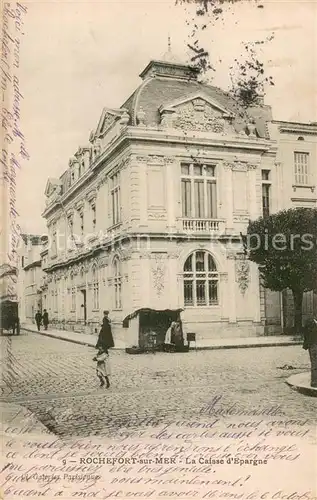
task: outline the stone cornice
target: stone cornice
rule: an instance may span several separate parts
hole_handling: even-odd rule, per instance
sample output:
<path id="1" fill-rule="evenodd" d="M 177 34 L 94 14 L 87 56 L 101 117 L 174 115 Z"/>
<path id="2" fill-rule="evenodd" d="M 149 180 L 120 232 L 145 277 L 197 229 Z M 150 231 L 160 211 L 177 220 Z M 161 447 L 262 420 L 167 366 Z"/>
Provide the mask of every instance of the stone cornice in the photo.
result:
<path id="1" fill-rule="evenodd" d="M 46 267 L 46 271 L 50 273 L 57 269 L 69 266 L 69 265 L 80 262 L 85 259 L 90 258 L 100 253 L 115 249 L 115 252 L 120 254 L 121 245 L 126 241 L 129 243 L 134 240 L 139 243 L 142 239 L 165 240 L 178 242 L 185 241 L 196 241 L 201 242 L 202 240 L 211 242 L 211 237 L 210 234 L 196 234 L 190 235 L 182 233 L 168 233 L 164 232 L 152 233 L 146 232 L 142 233 L 138 232 L 126 232 L 113 238 L 110 237 L 99 243 L 89 249 L 83 250 L 79 253 L 72 255 L 65 259 L 54 262 Z M 220 234 L 212 239 L 214 241 L 225 242 L 227 241 L 241 243 L 241 239 L 240 234 Z M 139 252 L 136 248 L 130 247 L 131 254 Z M 166 252 L 153 249 L 153 253 L 164 253 Z"/>
<path id="2" fill-rule="evenodd" d="M 112 158 L 118 150 L 122 150 L 132 141 L 145 143 L 150 142 L 154 144 L 174 144 L 197 147 L 203 146 L 207 148 L 228 149 L 232 150 L 236 149 L 260 153 L 265 153 L 269 152 L 274 144 L 271 140 L 259 138 L 255 139 L 251 139 L 246 136 L 223 136 L 213 133 L 181 133 L 176 130 L 166 130 L 162 131 L 157 128 L 142 128 L 129 126 L 124 129 L 121 134 L 116 137 L 94 161 L 87 172 L 62 196 L 61 201 L 64 203 L 80 188 L 89 183 L 94 176 L 96 171 L 106 162 L 113 160 L 113 164 L 120 159 Z M 52 202 L 41 215 L 46 218 L 52 210 L 56 210 L 56 203 Z M 109 164 L 105 169 L 105 173 L 111 170 L 114 166 Z"/>
<path id="3" fill-rule="evenodd" d="M 274 121 L 271 123 L 278 125 L 279 132 L 284 133 L 304 134 L 317 135 L 317 123 L 308 123 L 292 122 Z"/>

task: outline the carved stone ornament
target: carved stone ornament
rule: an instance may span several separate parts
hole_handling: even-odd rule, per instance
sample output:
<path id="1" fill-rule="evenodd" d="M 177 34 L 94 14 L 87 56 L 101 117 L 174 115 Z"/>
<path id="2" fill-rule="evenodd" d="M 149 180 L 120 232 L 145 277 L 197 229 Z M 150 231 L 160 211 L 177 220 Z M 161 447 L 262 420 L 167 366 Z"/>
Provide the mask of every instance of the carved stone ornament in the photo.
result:
<path id="1" fill-rule="evenodd" d="M 124 126 L 128 125 L 130 118 L 130 117 L 127 111 L 124 111 L 121 117 L 120 121 L 120 125 Z"/>
<path id="2" fill-rule="evenodd" d="M 232 170 L 235 171 L 247 171 L 248 169 L 248 164 L 245 162 L 237 161 L 232 164 Z"/>
<path id="3" fill-rule="evenodd" d="M 147 156 L 136 156 L 135 159 L 138 163 L 146 163 L 150 164 L 161 165 L 170 164 L 175 162 L 175 157 L 159 155 L 149 155 Z"/>
<path id="4" fill-rule="evenodd" d="M 249 132 L 249 137 L 257 137 L 257 129 L 255 123 L 254 119 L 250 120 L 250 123 L 248 123 L 247 128 L 248 134 Z"/>
<path id="5" fill-rule="evenodd" d="M 73 275 L 78 275 L 79 271 L 79 267 L 78 266 L 74 266 L 73 269 Z"/>
<path id="6" fill-rule="evenodd" d="M 179 259 L 180 254 L 176 252 L 169 252 L 167 256 L 170 259 Z"/>
<path id="7" fill-rule="evenodd" d="M 142 107 L 140 107 L 139 111 L 137 113 L 137 123 L 139 127 L 145 127 L 145 118 L 146 116 L 144 111 Z"/>
<path id="8" fill-rule="evenodd" d="M 250 218 L 248 214 L 245 214 L 241 215 L 234 215 L 233 218 L 234 222 L 243 222 L 248 223 Z"/>
<path id="9" fill-rule="evenodd" d="M 80 200 L 82 201 L 77 202 L 75 206 L 76 210 L 79 211 L 83 209 L 84 205 L 84 200 Z"/>
<path id="10" fill-rule="evenodd" d="M 227 250 L 226 252 L 226 256 L 228 260 L 235 260 L 236 258 L 236 253 L 235 251 Z"/>
<path id="11" fill-rule="evenodd" d="M 159 254 L 156 254 L 154 258 L 155 262 L 152 268 L 153 284 L 154 288 L 156 291 L 158 296 L 160 296 L 164 289 L 165 283 L 164 285 L 165 277 L 165 264 L 163 260 L 163 255 Z"/>
<path id="12" fill-rule="evenodd" d="M 148 212 L 148 219 L 155 220 L 162 220 L 166 219 L 166 212 Z"/>
<path id="13" fill-rule="evenodd" d="M 203 100 L 196 100 L 193 102 L 189 102 L 183 105 L 176 110 L 176 115 L 173 121 L 173 128 L 192 131 L 204 131 L 225 134 L 229 134 L 233 132 L 233 128 L 224 116 L 213 108 Z"/>
<path id="14" fill-rule="evenodd" d="M 154 155 L 149 155 L 148 158 L 148 163 L 155 164 L 165 164 L 165 160 L 164 156 Z"/>
<path id="15" fill-rule="evenodd" d="M 131 249 L 122 249 L 120 252 L 120 260 L 122 261 L 129 260 L 131 257 L 132 253 Z"/>
<path id="16" fill-rule="evenodd" d="M 225 170 L 232 170 L 233 168 L 233 162 L 228 161 L 224 161 L 223 160 L 222 165 Z"/>
<path id="17" fill-rule="evenodd" d="M 250 279 L 250 265 L 248 261 L 244 260 L 236 260 L 236 282 L 238 283 L 240 291 L 244 295 L 249 285 Z"/>
<path id="18" fill-rule="evenodd" d="M 147 163 L 148 161 L 148 156 L 136 156 L 135 159 L 138 163 Z"/>
<path id="19" fill-rule="evenodd" d="M 124 158 L 123 158 L 119 165 L 120 169 L 124 169 L 125 168 L 130 164 L 131 160 L 131 156 L 129 156 Z"/>
<path id="20" fill-rule="evenodd" d="M 245 161 L 225 161 L 222 163 L 223 167 L 227 170 L 240 171 L 246 172 L 245 171 L 251 170 L 255 170 L 258 168 L 259 164 L 253 163 L 249 163 Z"/>
<path id="21" fill-rule="evenodd" d="M 113 114 L 107 113 L 106 113 L 104 117 L 104 118 L 101 131 L 100 132 L 100 136 L 104 135 L 105 133 L 111 126 L 114 122 L 115 121 L 115 117 Z"/>
<path id="22" fill-rule="evenodd" d="M 86 196 L 86 199 L 91 203 L 96 200 L 97 193 L 95 189 L 91 190 Z"/>

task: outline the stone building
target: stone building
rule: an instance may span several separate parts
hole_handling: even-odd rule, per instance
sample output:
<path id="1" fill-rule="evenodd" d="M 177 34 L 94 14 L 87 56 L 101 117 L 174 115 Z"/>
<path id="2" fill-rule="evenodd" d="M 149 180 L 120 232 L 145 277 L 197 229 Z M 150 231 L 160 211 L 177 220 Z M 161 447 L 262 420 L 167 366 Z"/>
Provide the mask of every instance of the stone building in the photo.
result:
<path id="1" fill-rule="evenodd" d="M 57 322 L 75 330 L 94 332 L 100 323 L 103 309 L 109 309 L 116 336 L 120 336 L 123 317 L 146 305 L 155 309 L 184 308 L 183 317 L 185 328 L 196 331 L 200 338 L 264 334 L 266 312 L 256 264 L 245 261 L 240 242 L 240 232 L 246 228 L 249 218 L 254 219 L 263 214 L 263 180 L 268 175 L 272 182 L 269 201 L 271 211 L 277 211 L 279 202 L 276 159 L 277 144 L 269 137 L 268 124 L 272 119 L 270 107 L 251 108 L 247 117 L 230 97 L 220 89 L 198 82 L 198 73 L 194 68 L 168 60 L 151 61 L 140 75 L 142 83 L 119 109 L 104 108 L 96 128 L 90 135 L 89 144 L 79 148 L 60 179 L 48 179 L 46 190 L 46 207 L 43 215 L 47 221 L 49 235 L 47 261 L 47 306 L 51 317 Z"/>
<path id="2" fill-rule="evenodd" d="M 41 252 L 43 243 L 48 239 L 44 236 L 25 234 L 21 234 L 21 240 L 18 249 L 18 278 L 17 287 L 19 307 L 19 315 L 21 323 L 27 323 L 34 322 L 35 313 L 39 310 L 42 310 L 42 287 L 45 279 L 42 267 L 42 261 Z"/>
<path id="3" fill-rule="evenodd" d="M 274 173 L 267 173 L 263 181 L 263 205 L 267 204 L 270 211 L 270 202 L 271 190 L 275 184 L 279 195 L 276 198 L 275 211 L 291 208 L 302 207 L 312 208 L 317 207 L 317 123 L 302 123 L 279 121 L 273 120 L 268 126 L 270 137 L 277 142 L 278 146 L 276 161 L 275 178 Z M 281 293 L 266 291 L 265 298 L 266 322 L 267 330 L 275 331 L 279 324 L 283 330 L 286 332 L 292 328 L 294 317 L 294 307 L 292 294 L 289 290 Z M 303 321 L 314 315 L 317 316 L 317 295 L 312 292 L 308 292 L 304 294 L 303 307 Z"/>

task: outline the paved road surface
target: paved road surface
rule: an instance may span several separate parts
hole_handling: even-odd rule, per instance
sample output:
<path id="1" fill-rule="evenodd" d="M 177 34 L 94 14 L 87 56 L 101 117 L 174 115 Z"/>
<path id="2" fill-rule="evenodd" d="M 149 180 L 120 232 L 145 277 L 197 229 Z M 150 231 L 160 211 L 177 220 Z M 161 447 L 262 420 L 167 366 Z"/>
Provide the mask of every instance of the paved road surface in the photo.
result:
<path id="1" fill-rule="evenodd" d="M 176 354 L 161 353 L 131 356 L 119 351 L 111 351 L 112 372 L 111 389 L 100 389 L 95 373 L 95 364 L 92 360 L 95 349 L 29 333 L 16 337 L 1 337 L 0 349 L 4 368 L 2 384 L 2 399 L 18 403 L 35 413 L 48 428 L 59 435 L 78 436 L 96 435 L 111 436 L 120 428 L 133 425 L 140 426 L 140 419 L 144 418 L 143 424 L 150 422 L 162 423 L 170 418 L 184 420 L 199 416 L 203 408 L 216 397 L 221 397 L 223 402 L 230 407 L 250 409 L 267 407 L 280 404 L 288 418 L 307 418 L 310 424 L 314 422 L 317 406 L 317 401 L 291 390 L 284 382 L 289 375 L 309 370 L 308 355 L 300 346 L 204 351 Z M 294 370 L 280 369 L 286 365 L 294 366 Z"/>

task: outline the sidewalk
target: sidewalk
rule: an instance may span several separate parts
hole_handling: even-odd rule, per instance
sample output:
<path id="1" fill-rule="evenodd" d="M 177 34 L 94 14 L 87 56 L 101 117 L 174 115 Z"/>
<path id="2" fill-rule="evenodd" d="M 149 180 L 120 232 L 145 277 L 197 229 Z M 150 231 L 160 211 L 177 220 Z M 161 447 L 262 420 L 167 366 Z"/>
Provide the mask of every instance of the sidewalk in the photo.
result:
<path id="1" fill-rule="evenodd" d="M 302 345 L 302 340 L 289 336 L 262 336 L 260 337 L 231 338 L 207 339 L 197 339 L 196 346 L 195 343 L 191 343 L 191 350 L 209 350 L 224 349 L 241 348 L 264 347 L 269 347 L 298 345 Z M 23 330 L 44 335 L 50 337 L 75 343 L 91 347 L 95 347 L 97 340 L 97 335 L 92 335 L 63 330 L 51 329 L 38 332 L 36 326 L 32 324 L 24 324 L 20 328 Z M 116 345 L 114 349 L 125 349 L 126 345 L 122 342 L 115 340 Z"/>
<path id="2" fill-rule="evenodd" d="M 95 347 L 98 338 L 97 334 L 90 334 L 78 333 L 71 331 L 55 329 L 49 328 L 46 332 L 41 326 L 41 331 L 38 331 L 36 325 L 32 324 L 22 324 L 21 329 L 29 332 L 36 333 L 46 336 L 58 339 L 91 347 Z M 113 349 L 125 349 L 125 344 L 121 342 L 116 341 L 116 345 Z"/>
<path id="3" fill-rule="evenodd" d="M 311 375 L 310 372 L 305 372 L 307 373 L 302 373 L 294 375 L 290 377 L 286 380 L 286 383 L 293 389 L 305 395 L 314 396 L 312 397 L 317 397 L 317 388 L 311 387 L 310 382 Z"/>

